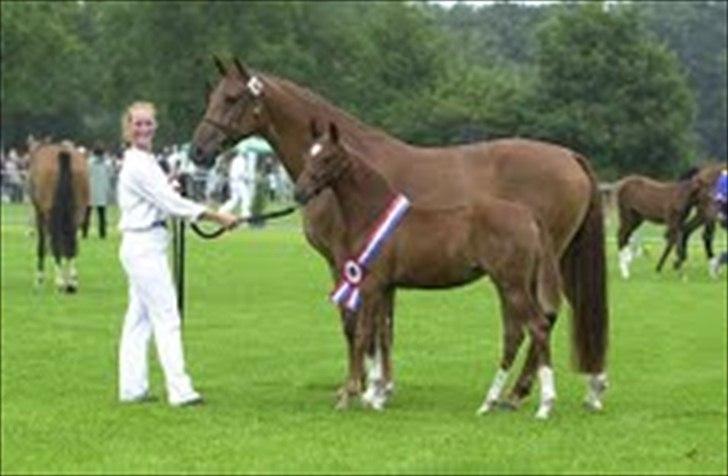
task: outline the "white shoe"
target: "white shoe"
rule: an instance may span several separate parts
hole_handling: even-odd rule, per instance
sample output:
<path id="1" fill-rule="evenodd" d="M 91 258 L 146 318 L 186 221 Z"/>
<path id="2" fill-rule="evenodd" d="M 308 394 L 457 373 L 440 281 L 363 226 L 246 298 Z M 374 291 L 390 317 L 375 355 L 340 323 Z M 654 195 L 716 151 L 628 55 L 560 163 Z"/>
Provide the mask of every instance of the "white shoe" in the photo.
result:
<path id="1" fill-rule="evenodd" d="M 204 400 L 201 395 L 196 392 L 192 392 L 189 396 L 183 399 L 178 401 L 174 401 L 170 400 L 169 404 L 175 407 L 179 407 L 194 406 L 203 404 Z"/>

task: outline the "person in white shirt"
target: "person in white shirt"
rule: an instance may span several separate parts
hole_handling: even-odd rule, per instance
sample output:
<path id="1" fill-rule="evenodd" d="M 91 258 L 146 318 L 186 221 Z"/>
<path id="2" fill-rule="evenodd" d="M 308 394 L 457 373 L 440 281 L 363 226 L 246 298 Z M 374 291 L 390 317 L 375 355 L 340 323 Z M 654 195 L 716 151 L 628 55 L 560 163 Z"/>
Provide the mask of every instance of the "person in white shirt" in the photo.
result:
<path id="1" fill-rule="evenodd" d="M 251 213 L 252 201 L 255 189 L 255 171 L 257 155 L 253 152 L 250 151 L 242 153 L 237 153 L 233 158 L 229 167 L 229 184 L 230 198 L 218 209 L 223 212 L 232 212 L 239 203 L 240 208 L 240 214 L 245 217 L 250 216 Z"/>
<path id="2" fill-rule="evenodd" d="M 155 110 L 153 103 L 135 102 L 128 107 L 122 117 L 123 140 L 130 146 L 125 152 L 117 187 L 118 202 L 121 214 L 118 226 L 123 235 L 119 256 L 129 281 L 129 301 L 124 320 L 119 349 L 119 399 L 123 402 L 138 402 L 150 400 L 147 356 L 150 339 L 154 335 L 158 356 L 164 373 L 168 402 L 175 407 L 203 403 L 201 395 L 194 390 L 190 376 L 186 372 L 182 346 L 180 318 L 176 303 L 176 293 L 170 271 L 166 252 L 170 237 L 164 221 L 171 216 L 193 220 L 203 219 L 216 222 L 228 229 L 235 227 L 236 216 L 226 213 L 212 211 L 201 205 L 180 196 L 173 188 L 152 153 L 152 143 L 156 129 Z"/>

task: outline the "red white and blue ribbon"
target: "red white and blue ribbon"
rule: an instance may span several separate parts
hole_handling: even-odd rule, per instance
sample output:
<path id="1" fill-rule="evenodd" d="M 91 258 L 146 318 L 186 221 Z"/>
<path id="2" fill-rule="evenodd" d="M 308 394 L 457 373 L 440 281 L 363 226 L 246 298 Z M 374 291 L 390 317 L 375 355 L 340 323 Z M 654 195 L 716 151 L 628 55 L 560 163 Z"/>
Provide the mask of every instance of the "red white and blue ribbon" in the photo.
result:
<path id="1" fill-rule="evenodd" d="M 330 297 L 333 302 L 352 311 L 358 310 L 362 302 L 359 286 L 366 275 L 367 269 L 379 254 L 384 243 L 393 233 L 410 207 L 410 202 L 404 195 L 399 194 L 391 201 L 386 210 L 369 236 L 362 251 L 355 257 L 349 259 L 345 262 L 340 280 Z"/>

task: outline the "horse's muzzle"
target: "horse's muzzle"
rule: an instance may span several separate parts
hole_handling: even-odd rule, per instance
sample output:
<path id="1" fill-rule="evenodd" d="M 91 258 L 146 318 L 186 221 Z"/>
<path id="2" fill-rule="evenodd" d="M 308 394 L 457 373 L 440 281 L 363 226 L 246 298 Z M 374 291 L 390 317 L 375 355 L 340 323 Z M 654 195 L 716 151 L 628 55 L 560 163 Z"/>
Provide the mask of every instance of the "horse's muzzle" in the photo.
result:
<path id="1" fill-rule="evenodd" d="M 293 197 L 296 202 L 297 203 L 302 206 L 305 206 L 312 197 L 312 195 L 307 193 L 304 191 L 299 189 L 295 189 L 294 192 Z"/>

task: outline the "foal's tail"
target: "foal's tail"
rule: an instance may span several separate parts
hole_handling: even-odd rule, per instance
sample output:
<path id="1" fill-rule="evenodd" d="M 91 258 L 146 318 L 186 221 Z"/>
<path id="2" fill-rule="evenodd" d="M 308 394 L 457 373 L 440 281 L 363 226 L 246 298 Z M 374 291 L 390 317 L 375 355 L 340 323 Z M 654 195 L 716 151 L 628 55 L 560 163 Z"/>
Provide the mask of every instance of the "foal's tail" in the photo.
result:
<path id="1" fill-rule="evenodd" d="M 587 373 L 598 373 L 604 370 L 608 343 L 608 316 L 604 225 L 602 205 L 596 177 L 586 158 L 574 153 L 575 159 L 589 177 L 592 189 L 589 206 L 583 221 L 561 259 L 561 269 L 564 280 L 564 290 L 573 308 L 572 331 L 572 338 L 577 370 Z"/>
<path id="2" fill-rule="evenodd" d="M 58 155 L 58 177 L 49 219 L 49 225 L 51 248 L 56 259 L 62 257 L 71 258 L 76 256 L 77 252 L 76 226 L 75 222 L 76 208 L 71 167 L 71 154 L 65 150 L 61 150 Z"/>

